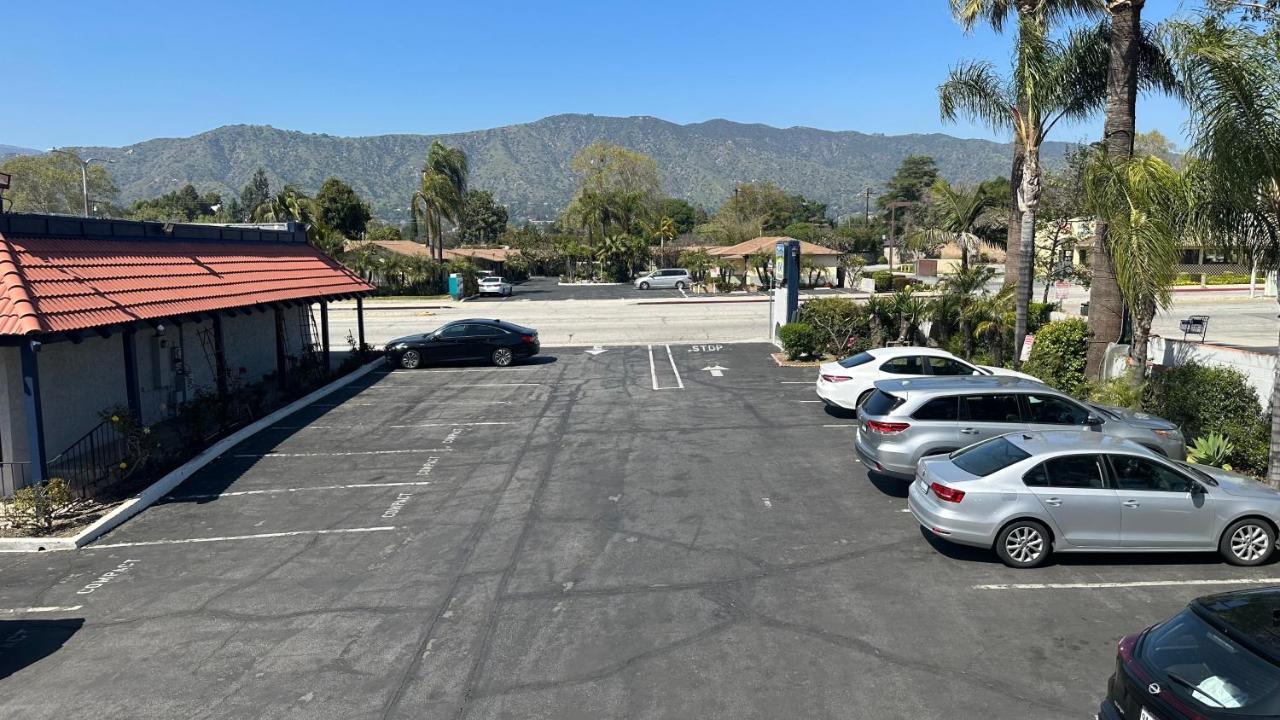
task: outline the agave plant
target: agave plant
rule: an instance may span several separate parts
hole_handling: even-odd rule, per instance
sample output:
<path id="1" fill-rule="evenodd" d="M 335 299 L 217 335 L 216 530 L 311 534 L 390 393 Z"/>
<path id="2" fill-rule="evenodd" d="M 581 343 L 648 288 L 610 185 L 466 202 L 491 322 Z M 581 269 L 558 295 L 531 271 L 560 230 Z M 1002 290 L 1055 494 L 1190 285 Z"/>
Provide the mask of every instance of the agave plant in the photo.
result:
<path id="1" fill-rule="evenodd" d="M 1188 457 L 1189 462 L 1230 469 L 1230 465 L 1225 462 L 1234 450 L 1234 445 L 1222 434 L 1215 432 L 1211 432 L 1198 438 L 1189 450 Z"/>

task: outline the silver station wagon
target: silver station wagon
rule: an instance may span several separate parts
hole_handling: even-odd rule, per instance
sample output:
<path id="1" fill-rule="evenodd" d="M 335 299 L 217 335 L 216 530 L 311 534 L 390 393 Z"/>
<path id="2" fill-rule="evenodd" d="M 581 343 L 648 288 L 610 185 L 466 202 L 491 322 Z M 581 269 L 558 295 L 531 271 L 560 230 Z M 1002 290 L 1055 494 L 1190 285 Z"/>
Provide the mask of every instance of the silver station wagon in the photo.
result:
<path id="1" fill-rule="evenodd" d="M 909 509 L 920 525 L 935 536 L 955 543 L 993 549 L 1009 567 L 1028 568 L 1042 564 L 1052 552 L 1159 552 L 1216 550 L 1231 565 L 1259 565 L 1272 557 L 1280 514 L 1280 491 L 1230 472 L 1172 461 L 1132 442 L 1101 434 L 1057 431 L 1006 434 L 950 454 L 922 459 L 908 494 Z"/>
<path id="2" fill-rule="evenodd" d="M 855 448 L 858 458 L 871 470 L 900 479 L 911 480 L 920 459 L 933 454 L 944 454 L 1005 433 L 1024 431 L 1072 430 L 1080 434 L 1105 435 L 1126 438 L 1157 453 L 1179 460 L 1185 459 L 1184 437 L 1176 424 L 1149 415 L 1118 408 L 1083 403 L 1040 382 L 1014 377 L 984 376 L 957 376 L 885 380 L 875 382 L 876 392 L 859 408 Z"/>

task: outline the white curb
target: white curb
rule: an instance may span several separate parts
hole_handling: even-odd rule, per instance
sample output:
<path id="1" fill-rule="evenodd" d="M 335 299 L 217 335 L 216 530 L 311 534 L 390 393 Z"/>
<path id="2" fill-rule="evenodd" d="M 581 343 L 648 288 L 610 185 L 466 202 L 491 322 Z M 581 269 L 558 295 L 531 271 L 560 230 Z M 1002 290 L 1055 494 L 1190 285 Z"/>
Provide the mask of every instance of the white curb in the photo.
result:
<path id="1" fill-rule="evenodd" d="M 236 445 L 260 431 L 371 372 L 385 361 L 380 358 L 240 429 L 206 449 L 135 496 L 129 499 L 77 534 L 69 537 L 0 538 L 0 553 L 15 552 L 29 552 L 78 549 L 107 533 L 161 498 L 196 472 Z"/>

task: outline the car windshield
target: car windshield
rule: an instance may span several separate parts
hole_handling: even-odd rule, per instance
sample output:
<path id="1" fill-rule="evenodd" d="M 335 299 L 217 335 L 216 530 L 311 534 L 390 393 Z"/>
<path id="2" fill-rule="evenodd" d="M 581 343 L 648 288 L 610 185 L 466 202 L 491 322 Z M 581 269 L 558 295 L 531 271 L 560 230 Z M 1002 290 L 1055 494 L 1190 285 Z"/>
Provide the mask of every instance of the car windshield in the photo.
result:
<path id="1" fill-rule="evenodd" d="M 1003 437 L 997 437 L 952 453 L 949 457 L 956 466 L 968 473 L 980 477 L 984 477 L 1030 457 L 1030 454 L 1013 444 Z"/>
<path id="2" fill-rule="evenodd" d="M 1139 649 L 1139 656 L 1143 662 L 1167 680 L 1166 684 L 1172 692 L 1207 709 L 1224 710 L 1232 717 L 1251 718 L 1280 718 L 1280 668 L 1255 654 L 1215 629 L 1189 608 L 1148 632 Z"/>
<path id="3" fill-rule="evenodd" d="M 851 357 L 840 360 L 838 364 L 847 369 L 859 366 L 867 363 L 875 359 L 872 355 L 866 352 L 863 352 Z"/>

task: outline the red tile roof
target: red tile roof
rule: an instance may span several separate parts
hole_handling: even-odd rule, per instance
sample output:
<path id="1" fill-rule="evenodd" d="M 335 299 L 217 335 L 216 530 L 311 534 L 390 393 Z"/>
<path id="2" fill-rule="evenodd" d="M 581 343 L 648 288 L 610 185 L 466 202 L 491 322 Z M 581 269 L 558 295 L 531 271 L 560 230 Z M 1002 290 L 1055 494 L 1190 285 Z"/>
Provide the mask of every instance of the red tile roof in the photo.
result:
<path id="1" fill-rule="evenodd" d="M 0 336 L 80 330 L 121 323 L 243 307 L 272 302 L 339 296 L 370 291 L 374 288 L 337 262 L 302 242 L 237 242 L 163 239 L 67 238 L 0 234 Z"/>

